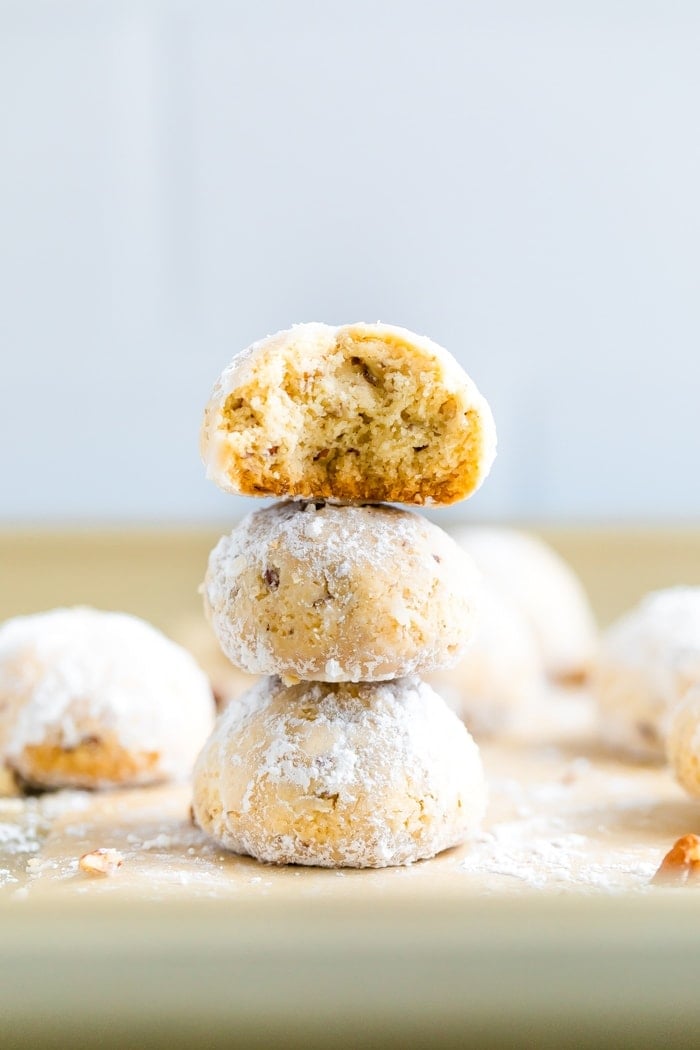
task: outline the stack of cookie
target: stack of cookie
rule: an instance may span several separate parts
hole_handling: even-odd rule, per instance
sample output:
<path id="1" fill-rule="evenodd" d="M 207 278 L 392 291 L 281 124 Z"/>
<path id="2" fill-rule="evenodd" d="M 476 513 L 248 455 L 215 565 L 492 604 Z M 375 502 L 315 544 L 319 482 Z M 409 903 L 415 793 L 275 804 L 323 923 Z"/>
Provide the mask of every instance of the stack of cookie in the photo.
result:
<path id="1" fill-rule="evenodd" d="M 205 415 L 201 448 L 209 476 L 227 491 L 286 500 L 251 514 L 211 552 L 204 590 L 207 613 L 221 648 L 233 663 L 249 673 L 267 676 L 224 712 L 196 764 L 194 790 L 194 819 L 224 847 L 268 862 L 334 866 L 378 867 L 413 862 L 461 842 L 482 818 L 485 793 L 479 751 L 463 725 L 419 675 L 454 663 L 476 629 L 477 574 L 470 559 L 444 532 L 415 513 L 382 504 L 448 504 L 472 494 L 487 474 L 495 452 L 495 430 L 488 405 L 453 358 L 439 346 L 406 330 L 379 325 L 328 326 L 308 323 L 261 341 L 236 358 L 219 379 Z"/>

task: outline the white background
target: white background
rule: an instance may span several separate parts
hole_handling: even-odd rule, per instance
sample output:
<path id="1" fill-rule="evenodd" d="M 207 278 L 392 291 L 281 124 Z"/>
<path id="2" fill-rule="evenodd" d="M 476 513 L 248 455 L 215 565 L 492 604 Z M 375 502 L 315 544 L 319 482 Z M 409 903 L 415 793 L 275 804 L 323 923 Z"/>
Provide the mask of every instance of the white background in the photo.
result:
<path id="1" fill-rule="evenodd" d="M 211 384 L 232 355 L 256 338 L 300 320 L 387 320 L 428 333 L 455 353 L 491 400 L 499 429 L 500 455 L 490 479 L 465 510 L 474 518 L 543 521 L 681 521 L 700 517 L 700 4 L 659 3 L 338 2 L 134 2 L 0 1 L 0 522 L 194 522 L 237 515 L 245 505 L 205 482 L 197 451 L 197 427 Z"/>

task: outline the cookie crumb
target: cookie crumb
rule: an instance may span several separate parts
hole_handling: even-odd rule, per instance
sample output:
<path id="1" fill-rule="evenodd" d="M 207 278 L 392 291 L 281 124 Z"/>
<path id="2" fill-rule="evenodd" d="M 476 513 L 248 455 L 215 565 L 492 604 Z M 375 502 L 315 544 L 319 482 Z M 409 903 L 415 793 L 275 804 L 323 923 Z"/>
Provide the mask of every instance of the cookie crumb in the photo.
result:
<path id="1" fill-rule="evenodd" d="M 700 838 L 692 832 L 678 839 L 664 857 L 660 866 L 650 881 L 656 885 L 677 886 L 691 883 L 700 882 Z"/>
<path id="2" fill-rule="evenodd" d="M 92 876 L 106 876 L 114 874 L 123 864 L 123 855 L 115 849 L 105 848 L 99 848 L 82 855 L 79 861 L 79 870 L 85 874 Z"/>

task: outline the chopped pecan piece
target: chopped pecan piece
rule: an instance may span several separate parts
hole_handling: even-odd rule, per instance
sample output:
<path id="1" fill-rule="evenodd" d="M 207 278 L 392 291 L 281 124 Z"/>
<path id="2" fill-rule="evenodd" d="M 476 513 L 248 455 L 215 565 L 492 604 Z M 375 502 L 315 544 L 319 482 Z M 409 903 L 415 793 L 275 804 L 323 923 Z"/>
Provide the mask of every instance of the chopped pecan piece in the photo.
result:
<path id="1" fill-rule="evenodd" d="M 85 874 L 92 876 L 106 876 L 114 874 L 123 864 L 123 855 L 115 849 L 105 848 L 99 848 L 83 855 L 79 861 L 79 869 Z"/>
<path id="2" fill-rule="evenodd" d="M 665 855 L 659 868 L 651 880 L 652 884 L 669 886 L 700 882 L 700 838 L 692 832 L 678 839 L 669 852 Z"/>

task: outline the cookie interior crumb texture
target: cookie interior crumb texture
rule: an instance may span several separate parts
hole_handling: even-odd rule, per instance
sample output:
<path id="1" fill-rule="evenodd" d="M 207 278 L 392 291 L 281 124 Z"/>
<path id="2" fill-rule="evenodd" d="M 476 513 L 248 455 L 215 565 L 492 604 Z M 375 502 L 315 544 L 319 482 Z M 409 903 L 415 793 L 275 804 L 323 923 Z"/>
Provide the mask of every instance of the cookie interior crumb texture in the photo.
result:
<path id="1" fill-rule="evenodd" d="M 495 454 L 495 428 L 488 404 L 454 358 L 436 343 L 403 329 L 377 324 L 358 324 L 338 328 L 311 322 L 260 341 L 238 356 L 221 375 L 206 410 L 202 433 L 202 453 L 209 477 L 226 490 L 248 495 L 355 501 L 450 504 L 471 495 L 486 477 Z"/>
<path id="2" fill-rule="evenodd" d="M 263 681 L 225 711 L 200 756 L 194 773 L 194 813 L 197 824 L 227 849 L 272 863 L 347 867 L 381 867 L 411 863 L 458 844 L 476 830 L 485 808 L 485 783 L 478 749 L 463 725 L 431 688 L 414 677 L 376 684 L 337 684 L 303 683 L 287 688 L 276 678 Z"/>

